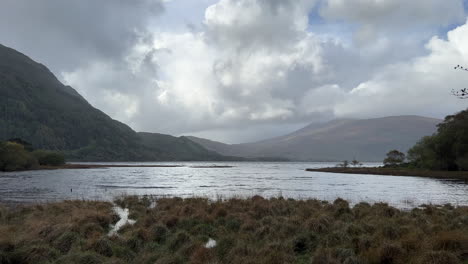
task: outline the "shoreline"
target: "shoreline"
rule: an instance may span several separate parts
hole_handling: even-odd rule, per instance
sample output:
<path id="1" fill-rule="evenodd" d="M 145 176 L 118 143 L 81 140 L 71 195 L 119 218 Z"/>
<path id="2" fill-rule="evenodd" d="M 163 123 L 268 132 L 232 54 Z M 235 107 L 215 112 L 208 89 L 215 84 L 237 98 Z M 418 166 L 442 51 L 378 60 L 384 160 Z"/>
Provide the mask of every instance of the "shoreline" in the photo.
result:
<path id="1" fill-rule="evenodd" d="M 350 168 L 332 167 L 327 168 L 323 168 L 315 169 L 309 168 L 305 171 L 312 172 L 337 173 L 348 174 L 355 174 L 376 175 L 397 176 L 416 177 L 420 177 L 442 179 L 450 179 L 468 181 L 468 171 L 433 171 L 417 169 L 399 168 L 368 167 Z"/>
<path id="2" fill-rule="evenodd" d="M 0 209 L 4 207 L 12 209 L 17 208 L 32 207 L 66 203 L 73 203 L 77 202 L 88 203 L 104 203 L 117 204 L 125 200 L 142 200 L 146 201 L 169 200 L 200 200 L 209 201 L 209 203 L 222 203 L 232 201 L 243 202 L 260 199 L 268 201 L 275 200 L 286 200 L 292 202 L 303 202 L 314 201 L 319 202 L 322 204 L 333 204 L 335 200 L 340 200 L 345 201 L 352 208 L 357 205 L 365 203 L 371 206 L 380 204 L 384 204 L 397 210 L 408 212 L 415 209 L 419 209 L 427 207 L 442 208 L 449 206 L 456 208 L 468 208 L 468 204 L 460 204 L 457 202 L 434 203 L 430 202 L 424 203 L 425 202 L 417 203 L 410 201 L 402 201 L 399 203 L 392 203 L 391 201 L 364 199 L 357 200 L 347 199 L 339 197 L 330 200 L 321 198 L 313 197 L 294 198 L 281 196 L 265 196 L 257 194 L 241 196 L 223 197 L 212 197 L 200 195 L 186 196 L 169 195 L 137 194 L 123 194 L 105 199 L 79 198 L 45 199 L 32 201 L 30 200 L 25 201 L 17 200 L 0 200 Z M 409 206 L 404 206 L 405 203 Z"/>

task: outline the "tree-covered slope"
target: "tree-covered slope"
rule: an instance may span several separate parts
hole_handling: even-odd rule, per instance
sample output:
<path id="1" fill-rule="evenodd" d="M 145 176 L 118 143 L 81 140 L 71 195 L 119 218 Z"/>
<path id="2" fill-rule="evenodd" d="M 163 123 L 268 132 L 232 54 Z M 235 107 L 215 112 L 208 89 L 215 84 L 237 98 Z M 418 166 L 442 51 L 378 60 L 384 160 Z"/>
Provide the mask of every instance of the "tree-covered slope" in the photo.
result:
<path id="1" fill-rule="evenodd" d="M 157 149 L 161 151 L 160 155 L 166 160 L 190 160 L 199 161 L 208 160 L 212 161 L 225 160 L 242 160 L 241 158 L 222 156 L 216 152 L 207 150 L 199 144 L 192 141 L 186 137 L 173 137 L 173 136 L 155 133 L 150 133 L 140 132 L 138 134 L 142 141 L 143 145 L 150 149 Z"/>
<path id="2" fill-rule="evenodd" d="M 150 161 L 163 160 L 179 160 L 222 159 L 219 155 L 183 138 L 179 138 L 157 134 L 144 134 L 143 138 L 128 126 L 112 119 L 101 111 L 93 107 L 71 87 L 63 85 L 44 65 L 35 62 L 26 56 L 10 48 L 0 45 L 0 140 L 6 140 L 12 138 L 20 138 L 32 143 L 35 148 L 66 151 L 67 157 L 78 160 L 98 160 L 102 161 L 111 160 L 146 160 Z"/>

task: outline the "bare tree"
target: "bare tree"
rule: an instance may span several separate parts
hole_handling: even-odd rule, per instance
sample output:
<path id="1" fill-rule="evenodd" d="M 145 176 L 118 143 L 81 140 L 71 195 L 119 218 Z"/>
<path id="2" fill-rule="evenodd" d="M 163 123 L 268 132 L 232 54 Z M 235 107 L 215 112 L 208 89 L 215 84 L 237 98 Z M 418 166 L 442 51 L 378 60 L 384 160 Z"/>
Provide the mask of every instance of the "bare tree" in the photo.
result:
<path id="1" fill-rule="evenodd" d="M 452 94 L 457 97 L 461 99 L 468 99 L 468 89 L 466 88 L 462 88 L 464 89 L 456 90 L 452 90 Z M 458 66 L 454 67 L 455 70 L 459 70 L 468 71 L 468 68 L 462 67 L 464 66 L 456 65 Z"/>

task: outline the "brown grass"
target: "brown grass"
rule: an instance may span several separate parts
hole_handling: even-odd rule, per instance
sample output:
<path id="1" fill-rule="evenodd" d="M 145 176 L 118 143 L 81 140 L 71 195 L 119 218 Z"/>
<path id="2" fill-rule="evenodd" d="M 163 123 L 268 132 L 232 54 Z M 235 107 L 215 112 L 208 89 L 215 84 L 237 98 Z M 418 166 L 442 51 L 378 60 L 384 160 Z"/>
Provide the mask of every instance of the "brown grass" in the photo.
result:
<path id="1" fill-rule="evenodd" d="M 468 263 L 468 207 L 439 206 L 429 206 L 408 211 L 401 211 L 382 203 L 373 205 L 361 203 L 351 207 L 346 200 L 338 199 L 333 203 L 311 200 L 295 200 L 278 198 L 266 199 L 257 196 L 249 199 L 234 199 L 215 201 L 199 198 L 186 199 L 176 198 L 157 199 L 157 208 L 149 208 L 153 198 L 125 197 L 115 203 L 130 209 L 131 217 L 137 220 L 136 224 L 121 229 L 118 236 L 108 237 L 109 225 L 117 220 L 111 211 L 112 203 L 76 201 L 11 208 L 0 207 L 0 263 L 191 263 L 195 264 L 208 263 L 214 264 L 221 263 L 346 263 L 350 264 L 373 263 Z M 209 238 L 215 239 L 218 243 L 214 248 L 208 249 L 204 247 Z"/>

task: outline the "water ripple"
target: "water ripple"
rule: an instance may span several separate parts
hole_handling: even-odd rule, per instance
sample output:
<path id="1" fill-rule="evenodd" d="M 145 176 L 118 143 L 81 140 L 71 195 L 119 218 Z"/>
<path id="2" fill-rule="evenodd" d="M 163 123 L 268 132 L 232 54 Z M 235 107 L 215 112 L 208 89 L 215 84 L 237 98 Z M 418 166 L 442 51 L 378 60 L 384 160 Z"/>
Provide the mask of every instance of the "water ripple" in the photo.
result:
<path id="1" fill-rule="evenodd" d="M 201 196 L 210 198 L 225 197 L 246 197 L 258 194 L 268 197 L 280 195 L 284 197 L 301 199 L 316 198 L 332 201 L 338 197 L 346 199 L 353 203 L 364 201 L 378 201 L 401 207 L 417 206 L 423 203 L 468 205 L 468 185 L 461 181 L 441 180 L 413 177 L 400 177 L 365 175 L 355 175 L 312 173 L 304 171 L 305 168 L 332 167 L 334 163 L 282 163 L 242 162 L 220 163 L 186 162 L 183 167 L 173 168 L 112 168 L 105 170 L 65 170 L 0 173 L 0 201 L 54 201 L 64 199 L 97 199 L 108 200 L 120 195 L 128 194 L 133 195 L 177 196 L 184 197 Z M 207 166 L 233 166 L 233 169 L 213 170 Z M 147 165 L 158 165 L 158 163 L 147 163 Z"/>

